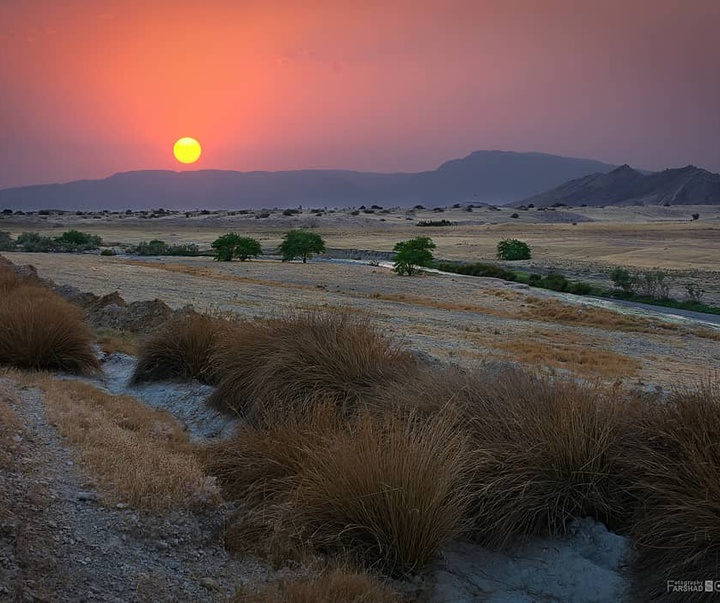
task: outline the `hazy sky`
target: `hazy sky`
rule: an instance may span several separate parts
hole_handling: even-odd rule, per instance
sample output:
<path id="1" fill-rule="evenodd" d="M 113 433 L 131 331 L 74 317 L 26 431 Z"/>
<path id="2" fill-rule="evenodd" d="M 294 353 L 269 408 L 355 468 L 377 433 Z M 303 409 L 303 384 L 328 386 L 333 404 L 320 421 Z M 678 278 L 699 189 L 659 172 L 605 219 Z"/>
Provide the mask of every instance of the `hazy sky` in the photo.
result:
<path id="1" fill-rule="evenodd" d="M 479 149 L 530 150 L 592 158 L 653 169 L 694 164 L 720 172 L 720 0 L 0 0 L 0 187 L 102 177 L 116 172 L 140 169 L 183 169 L 171 156 L 175 139 L 194 135 L 205 151 L 195 168 L 256 169 L 339 168 L 384 171 L 419 171 Z"/>

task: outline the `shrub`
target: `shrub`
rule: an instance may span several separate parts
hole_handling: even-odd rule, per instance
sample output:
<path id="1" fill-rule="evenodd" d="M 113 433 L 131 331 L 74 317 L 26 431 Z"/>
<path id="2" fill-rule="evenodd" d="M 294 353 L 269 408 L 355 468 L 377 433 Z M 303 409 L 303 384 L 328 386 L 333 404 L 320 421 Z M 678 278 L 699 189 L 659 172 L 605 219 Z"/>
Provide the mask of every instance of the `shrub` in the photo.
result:
<path id="1" fill-rule="evenodd" d="M 60 245 L 50 237 L 42 236 L 38 233 L 34 232 L 24 232 L 19 235 L 16 241 L 17 245 L 22 247 L 23 251 L 30 252 L 52 252 L 60 250 Z"/>
<path id="2" fill-rule="evenodd" d="M 287 216 L 291 216 L 296 215 L 301 213 L 301 210 L 288 208 L 289 209 L 285 209 L 282 213 L 282 215 Z"/>
<path id="3" fill-rule="evenodd" d="M 620 289 L 624 294 L 633 294 L 635 289 L 636 279 L 630 272 L 628 269 L 621 267 L 616 267 L 610 274 L 611 279 L 616 288 Z"/>
<path id="4" fill-rule="evenodd" d="M 221 372 L 220 383 L 208 403 L 218 408 L 241 413 L 252 417 L 257 415 L 257 404 L 272 403 L 286 409 L 313 399 L 332 397 L 341 406 L 351 406 L 376 387 L 414 368 L 415 364 L 412 356 L 380 334 L 370 323 L 343 311 L 303 313 L 278 319 L 241 324 L 220 335 L 213 363 Z"/>
<path id="5" fill-rule="evenodd" d="M 699 219 L 700 215 L 699 213 L 693 213 L 691 216 L 693 221 Z"/>
<path id="6" fill-rule="evenodd" d="M 431 266 L 434 260 L 432 250 L 437 247 L 430 237 L 417 237 L 408 241 L 398 242 L 394 247 L 395 256 L 394 261 L 394 271 L 401 275 L 406 275 L 410 276 L 416 273 L 419 267 L 427 267 Z"/>
<path id="7" fill-rule="evenodd" d="M 514 213 L 509 216 L 514 219 L 515 219 L 519 218 L 519 214 L 518 213 Z"/>
<path id="8" fill-rule="evenodd" d="M 58 370 L 79 373 L 89 373 L 100 367 L 91 346 L 94 337 L 84 324 L 82 310 L 53 293 L 36 287 L 21 285 L 13 288 L 0 298 L 0 365 L 8 365 L 23 369 L 40 370 Z"/>
<path id="9" fill-rule="evenodd" d="M 444 262 L 436 265 L 439 270 L 446 272 L 451 272 L 460 274 L 484 277 L 499 278 L 508 281 L 514 281 L 518 278 L 515 273 L 493 264 L 478 263 L 466 264 L 448 262 Z"/>
<path id="10" fill-rule="evenodd" d="M 137 364 L 131 379 L 131 383 L 171 379 L 196 379 L 202 383 L 215 384 L 216 376 L 211 358 L 217 338 L 225 323 L 220 320 L 203 315 L 193 313 L 184 316 L 173 318 L 145 340 L 140 347 Z"/>
<path id="11" fill-rule="evenodd" d="M 175 256 L 198 256 L 200 252 L 198 244 L 191 243 L 189 244 L 183 244 L 169 245 L 167 248 L 166 255 Z"/>
<path id="12" fill-rule="evenodd" d="M 638 295 L 657 299 L 668 299 L 670 286 L 667 280 L 667 273 L 659 270 L 645 271 L 640 273 L 634 277 Z"/>
<path id="13" fill-rule="evenodd" d="M 101 237 L 76 230 L 71 230 L 65 232 L 54 240 L 58 245 L 60 250 L 71 252 L 85 251 L 98 249 L 102 242 Z"/>
<path id="14" fill-rule="evenodd" d="M 350 215 L 355 216 L 359 215 L 359 210 L 354 210 L 350 212 Z"/>
<path id="15" fill-rule="evenodd" d="M 573 282 L 568 286 L 567 291 L 573 294 L 580 295 L 588 295 L 592 293 L 593 289 L 591 285 L 587 283 L 581 282 Z"/>
<path id="16" fill-rule="evenodd" d="M 148 242 L 141 242 L 133 249 L 133 253 L 144 256 L 159 255 L 164 255 L 167 253 L 168 247 L 167 243 L 161 240 L 155 239 Z"/>
<path id="17" fill-rule="evenodd" d="M 698 284 L 694 282 L 689 282 L 691 283 L 686 283 L 685 287 L 688 299 L 693 302 L 698 303 L 700 302 L 706 291 Z"/>
<path id="18" fill-rule="evenodd" d="M 235 257 L 239 258 L 242 262 L 252 257 L 256 257 L 262 253 L 260 244 L 256 239 L 247 237 L 242 237 L 234 233 L 228 233 L 215 240 L 211 245 L 215 252 L 215 259 L 218 261 L 230 261 Z"/>
<path id="19" fill-rule="evenodd" d="M 117 253 L 113 250 L 115 249 L 107 248 L 102 250 L 100 255 L 103 256 L 115 256 L 116 254 Z"/>
<path id="20" fill-rule="evenodd" d="M 666 578 L 702 581 L 716 575 L 720 553 L 720 384 L 714 381 L 690 390 L 674 392 L 666 402 L 647 401 L 630 417 L 627 460 L 624 469 L 632 478 L 634 492 L 639 504 L 632 530 L 638 554 L 630 568 L 634 577 L 633 587 L 638 600 L 677 601 L 679 596 L 666 591 Z M 707 593 L 684 593 L 682 601 L 706 601 Z"/>
<path id="21" fill-rule="evenodd" d="M 283 261 L 289 261 L 294 259 L 300 257 L 304 263 L 315 254 L 324 253 L 326 249 L 324 240 L 320 235 L 304 230 L 291 230 L 283 236 L 283 240 L 280 246 Z"/>
<path id="22" fill-rule="evenodd" d="M 16 247 L 16 243 L 13 239 L 10 233 L 5 231 L 0 231 L 0 252 L 7 251 L 13 251 Z"/>
<path id="23" fill-rule="evenodd" d="M 435 227 L 452 226 L 453 224 L 451 221 L 444 219 L 440 220 L 423 220 L 418 222 L 416 226 L 423 227 Z"/>
<path id="24" fill-rule="evenodd" d="M 551 272 L 544 277 L 540 282 L 542 287 L 548 289 L 561 292 L 566 290 L 569 285 L 568 279 L 562 274 Z"/>
<path id="25" fill-rule="evenodd" d="M 527 243 L 524 242 L 517 239 L 504 239 L 497 244 L 497 258 L 506 261 L 511 261 L 531 259 L 531 250 Z"/>

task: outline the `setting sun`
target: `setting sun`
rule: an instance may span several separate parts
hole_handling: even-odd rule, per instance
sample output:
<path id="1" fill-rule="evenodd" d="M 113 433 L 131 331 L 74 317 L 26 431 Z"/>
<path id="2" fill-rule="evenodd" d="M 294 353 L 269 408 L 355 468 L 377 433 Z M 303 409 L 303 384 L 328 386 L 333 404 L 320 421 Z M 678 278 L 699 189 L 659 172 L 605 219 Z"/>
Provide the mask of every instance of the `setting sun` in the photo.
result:
<path id="1" fill-rule="evenodd" d="M 173 150 L 174 155 L 177 160 L 182 163 L 188 164 L 196 162 L 200 157 L 202 150 L 198 141 L 190 137 L 185 137 L 178 140 L 175 144 Z"/>

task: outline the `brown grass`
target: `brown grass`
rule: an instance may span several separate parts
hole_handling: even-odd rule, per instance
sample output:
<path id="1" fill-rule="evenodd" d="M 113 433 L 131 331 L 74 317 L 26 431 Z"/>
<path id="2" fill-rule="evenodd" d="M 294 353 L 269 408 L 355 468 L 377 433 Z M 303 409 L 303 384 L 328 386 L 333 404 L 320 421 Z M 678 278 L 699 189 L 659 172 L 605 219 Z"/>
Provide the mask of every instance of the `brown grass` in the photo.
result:
<path id="1" fill-rule="evenodd" d="M 340 311 L 300 313 L 282 318 L 244 323 L 220 336 L 213 360 L 220 375 L 219 386 L 208 402 L 215 407 L 240 413 L 251 419 L 256 415 L 256 404 L 276 403 L 282 408 L 305 404 L 310 400 L 333 398 L 342 406 L 351 406 L 380 385 L 416 369 L 414 357 L 386 338 L 368 321 L 364 321 L 355 313 Z"/>
<path id="2" fill-rule="evenodd" d="M 266 584 L 257 589 L 246 588 L 235 596 L 232 603 L 399 603 L 400 597 L 388 587 L 369 574 L 348 568 L 331 568 L 320 573 L 301 576 L 293 576 Z"/>
<path id="3" fill-rule="evenodd" d="M 630 417 L 628 452 L 624 470 L 631 476 L 638 506 L 632 530 L 637 549 L 637 556 L 631 568 L 637 600 L 670 601 L 679 600 L 678 595 L 666 592 L 666 579 L 695 580 L 717 579 L 717 570 L 720 565 L 720 382 L 716 380 L 688 390 L 674 392 L 664 404 L 649 400 Z M 705 601 L 707 593 L 683 593 L 683 601 Z"/>
<path id="4" fill-rule="evenodd" d="M 491 346 L 509 353 L 512 360 L 533 366 L 540 366 L 568 370 L 584 376 L 609 378 L 613 379 L 635 376 L 640 368 L 640 363 L 637 359 L 621 354 L 612 351 L 588 347 L 587 344 L 565 342 L 558 336 L 545 338 L 541 341 L 535 341 L 528 339 L 492 342 Z"/>
<path id="5" fill-rule="evenodd" d="M 388 587 L 384 585 L 371 575 L 348 568 L 331 568 L 320 573 L 303 576 L 294 576 L 264 585 L 258 589 L 246 588 L 235 596 L 232 603 L 399 603 L 400 597 Z"/>
<path id="6" fill-rule="evenodd" d="M 41 370 L 57 370 L 78 373 L 87 373 L 99 369 L 99 363 L 91 347 L 93 336 L 84 323 L 81 310 L 50 291 L 30 286 L 22 285 L 0 297 L 0 363 L 22 369 Z"/>
<path id="7" fill-rule="evenodd" d="M 134 356 L 138 355 L 139 346 L 136 334 L 120 330 L 108 328 L 98 328 L 94 330 L 97 343 L 105 354 L 121 353 Z"/>
<path id="8" fill-rule="evenodd" d="M 140 346 L 138 361 L 131 380 L 132 383 L 171 379 L 196 379 L 204 383 L 215 384 L 217 375 L 211 359 L 218 336 L 229 323 L 206 315 L 191 313 L 173 318 L 148 337 Z"/>
<path id="9" fill-rule="evenodd" d="M 452 415 L 439 414 L 431 418 L 422 418 L 414 414 L 387 414 L 379 418 L 363 412 L 357 420 L 343 423 L 332 404 L 325 404 L 264 427 L 245 426 L 231 441 L 214 446 L 209 455 L 209 472 L 217 476 L 228 498 L 245 502 L 249 512 L 242 513 L 231 535 L 233 540 L 247 544 L 256 539 L 264 547 L 280 547 L 273 556 L 288 555 L 288 542 L 292 541 L 343 555 L 348 554 L 364 565 L 374 566 L 394 576 L 417 571 L 432 559 L 441 545 L 461 529 L 468 496 L 466 487 L 472 455 L 467 441 Z"/>
<path id="10" fill-rule="evenodd" d="M 136 507 L 158 511 L 172 509 L 198 508 L 218 502 L 218 493 L 213 481 L 204 474 L 198 455 L 179 425 L 168 412 L 151 409 L 129 396 L 113 396 L 104 393 L 87 384 L 45 378 L 36 381 L 46 393 L 45 402 L 50 419 L 75 448 L 81 461 L 97 479 L 107 502 L 124 502 Z"/>
<path id="11" fill-rule="evenodd" d="M 555 322 L 565 324 L 580 325 L 608 330 L 627 332 L 654 333 L 666 331 L 676 331 L 678 327 L 672 324 L 654 320 L 627 316 L 620 313 L 604 309 L 585 306 L 580 307 L 563 303 L 553 299 L 541 299 L 530 295 L 525 300 L 527 306 L 523 313 L 524 317 L 545 322 Z"/>
<path id="12" fill-rule="evenodd" d="M 11 291 L 17 288 L 23 284 L 21 279 L 16 274 L 13 270 L 4 265 L 0 264 L 0 299 Z"/>
<path id="13" fill-rule="evenodd" d="M 472 484 L 475 499 L 473 505 L 474 535 L 484 544 L 495 547 L 507 544 L 517 537 L 540 534 L 561 535 L 571 519 L 588 515 L 612 525 L 622 524 L 626 519 L 626 488 L 619 466 L 621 454 L 621 421 L 626 407 L 618 391 L 597 386 L 582 385 L 572 380 L 552 380 L 516 370 L 502 370 L 465 377 L 465 386 L 458 400 L 469 431 L 478 450 L 473 470 Z"/>
<path id="14" fill-rule="evenodd" d="M 19 446 L 16 437 L 22 433 L 22 426 L 18 417 L 11 405 L 11 402 L 15 402 L 15 398 L 7 387 L 0 383 L 0 467 L 9 468 L 12 464 L 15 449 Z M 0 503 L 1 505 L 4 497 L 0 496 Z M 0 509 L 0 516 L 3 514 Z"/>

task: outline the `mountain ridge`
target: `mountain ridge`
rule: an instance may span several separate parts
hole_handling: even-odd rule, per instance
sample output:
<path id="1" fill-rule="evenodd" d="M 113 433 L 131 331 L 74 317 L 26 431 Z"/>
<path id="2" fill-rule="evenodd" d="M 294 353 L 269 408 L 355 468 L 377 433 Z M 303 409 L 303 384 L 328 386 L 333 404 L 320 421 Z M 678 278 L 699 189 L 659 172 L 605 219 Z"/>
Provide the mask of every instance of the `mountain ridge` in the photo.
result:
<path id="1" fill-rule="evenodd" d="M 592 174 L 569 181 L 555 188 L 512 204 L 516 206 L 533 204 L 537 207 L 545 207 L 559 203 L 570 206 L 586 205 L 591 206 L 615 205 L 620 206 L 645 205 L 713 205 L 720 204 L 720 175 L 692 165 L 679 168 L 670 168 L 645 175 L 625 164 L 609 172 Z"/>
<path id="2" fill-rule="evenodd" d="M 321 206 L 347 207 L 374 204 L 399 206 L 426 205 L 446 205 L 454 203 L 485 203 L 504 204 L 536 194 L 572 179 L 592 173 L 612 171 L 615 165 L 588 159 L 565 157 L 535 152 L 527 153 L 508 151 L 476 151 L 464 157 L 447 161 L 431 171 L 386 173 L 333 169 L 327 170 L 241 171 L 216 169 L 184 171 L 162 170 L 142 170 L 116 173 L 101 179 L 88 179 L 56 184 L 46 184 L 0 189 L 0 207 L 27 210 L 50 209 L 80 210 L 103 209 L 115 210 L 164 208 L 173 209 L 192 209 L 200 207 L 230 209 L 272 207 Z"/>

